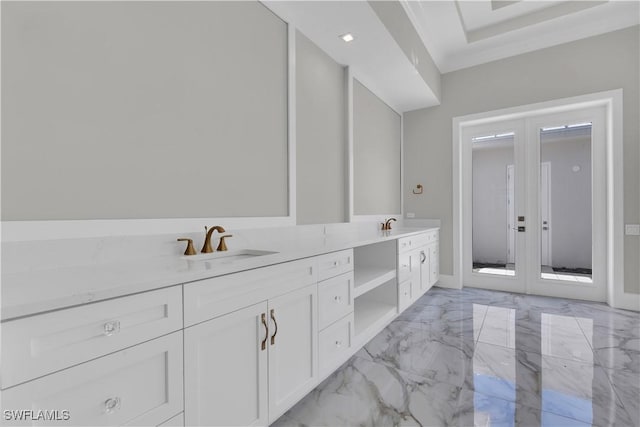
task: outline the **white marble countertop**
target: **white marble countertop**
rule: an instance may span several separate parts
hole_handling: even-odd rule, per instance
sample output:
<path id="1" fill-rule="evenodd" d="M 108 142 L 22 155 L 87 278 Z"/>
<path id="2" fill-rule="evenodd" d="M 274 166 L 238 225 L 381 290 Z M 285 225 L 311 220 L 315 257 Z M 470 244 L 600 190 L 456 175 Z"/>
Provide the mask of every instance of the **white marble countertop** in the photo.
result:
<path id="1" fill-rule="evenodd" d="M 436 228 L 400 228 L 385 232 L 370 232 L 361 230 L 345 233 L 311 237 L 275 239 L 258 247 L 238 248 L 245 249 L 272 251 L 277 253 L 237 260 L 227 265 L 215 265 L 202 261 L 191 261 L 188 257 L 168 255 L 130 261 L 93 265 L 71 266 L 2 274 L 1 321 L 93 302 L 186 283 L 332 252 L 400 238 Z"/>

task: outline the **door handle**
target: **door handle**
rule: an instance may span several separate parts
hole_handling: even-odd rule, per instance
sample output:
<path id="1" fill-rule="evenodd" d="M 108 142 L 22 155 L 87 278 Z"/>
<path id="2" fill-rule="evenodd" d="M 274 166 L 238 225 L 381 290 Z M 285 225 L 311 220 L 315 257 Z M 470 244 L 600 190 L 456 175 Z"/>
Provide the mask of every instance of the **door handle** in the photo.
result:
<path id="1" fill-rule="evenodd" d="M 543 230 L 547 230 L 550 228 L 547 226 L 543 226 L 542 228 Z"/>
<path id="2" fill-rule="evenodd" d="M 268 339 L 269 335 L 268 327 L 266 319 L 266 314 L 262 312 L 261 318 L 261 322 L 265 329 L 265 337 L 263 341 L 262 339 L 261 346 L 261 350 L 265 350 L 266 348 L 266 343 Z"/>
<path id="3" fill-rule="evenodd" d="M 271 337 L 271 345 L 274 345 L 275 343 L 275 338 L 278 332 L 278 326 L 275 317 L 274 309 L 271 309 L 270 314 L 270 316 L 273 321 L 275 326 L 275 330 L 273 335 Z"/>

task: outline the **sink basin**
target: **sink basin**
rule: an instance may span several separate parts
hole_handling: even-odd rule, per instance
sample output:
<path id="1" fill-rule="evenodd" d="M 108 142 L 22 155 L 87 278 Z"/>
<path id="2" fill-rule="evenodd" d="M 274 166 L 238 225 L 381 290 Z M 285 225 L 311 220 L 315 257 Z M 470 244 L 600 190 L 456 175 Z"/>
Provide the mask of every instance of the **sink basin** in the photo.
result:
<path id="1" fill-rule="evenodd" d="M 184 256 L 181 258 L 194 262 L 205 262 L 219 264 L 231 264 L 238 261 L 244 260 L 266 255 L 276 254 L 278 252 L 260 250 L 246 249 L 241 250 L 218 252 L 188 256 Z"/>

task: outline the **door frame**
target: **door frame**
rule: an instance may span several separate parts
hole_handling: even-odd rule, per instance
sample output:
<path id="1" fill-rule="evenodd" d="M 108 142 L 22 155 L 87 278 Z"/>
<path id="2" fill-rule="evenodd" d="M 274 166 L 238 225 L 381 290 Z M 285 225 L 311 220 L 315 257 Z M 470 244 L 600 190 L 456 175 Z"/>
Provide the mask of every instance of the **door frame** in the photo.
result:
<path id="1" fill-rule="evenodd" d="M 624 228 L 623 205 L 624 198 L 623 187 L 623 124 L 622 120 L 623 108 L 622 102 L 623 89 L 612 90 L 530 104 L 456 117 L 452 118 L 453 214 L 453 260 L 453 275 L 449 278 L 445 277 L 445 281 L 450 287 L 459 288 L 463 287 L 462 260 L 462 186 L 462 156 L 461 143 L 462 129 L 467 126 L 498 121 L 569 110 L 579 107 L 591 107 L 604 106 L 606 110 L 607 196 L 607 269 L 606 273 L 607 293 L 606 302 L 613 307 L 640 310 L 640 295 L 624 292 Z"/>

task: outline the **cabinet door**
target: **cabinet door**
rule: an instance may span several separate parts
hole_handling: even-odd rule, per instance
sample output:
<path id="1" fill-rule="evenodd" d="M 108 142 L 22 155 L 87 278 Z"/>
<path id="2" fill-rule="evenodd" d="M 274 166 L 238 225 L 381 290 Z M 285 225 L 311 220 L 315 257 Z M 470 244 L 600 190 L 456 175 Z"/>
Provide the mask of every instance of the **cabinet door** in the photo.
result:
<path id="1" fill-rule="evenodd" d="M 429 260 L 429 287 L 433 286 L 439 279 L 439 246 L 438 242 L 429 245 L 429 252 L 428 256 Z"/>
<path id="2" fill-rule="evenodd" d="M 316 385 L 318 377 L 318 343 L 317 308 L 317 285 L 311 285 L 276 298 L 269 301 L 270 334 L 269 345 L 269 423 L 274 421 Z"/>
<path id="3" fill-rule="evenodd" d="M 185 329 L 185 424 L 191 426 L 234 426 L 241 425 L 245 426 L 264 425 L 268 423 L 267 408 L 267 341 L 267 305 L 265 301 Z M 261 322 L 264 314 L 266 323 Z"/>

